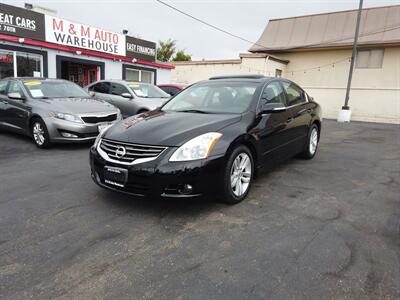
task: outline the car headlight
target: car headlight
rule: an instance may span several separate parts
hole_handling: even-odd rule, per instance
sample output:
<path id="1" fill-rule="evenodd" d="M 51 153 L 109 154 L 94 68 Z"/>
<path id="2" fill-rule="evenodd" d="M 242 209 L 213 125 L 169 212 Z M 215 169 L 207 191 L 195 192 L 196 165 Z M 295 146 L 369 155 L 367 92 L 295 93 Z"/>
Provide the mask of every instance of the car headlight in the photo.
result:
<path id="1" fill-rule="evenodd" d="M 180 161 L 189 161 L 193 160 L 204 159 L 208 157 L 218 140 L 221 138 L 222 134 L 217 132 L 208 132 L 210 133 L 203 134 L 192 139 L 187 142 L 177 149 L 170 158 L 169 161 L 173 162 Z"/>
<path id="2" fill-rule="evenodd" d="M 64 113 L 53 112 L 51 115 L 56 118 L 60 119 L 77 123 L 83 123 L 82 119 L 79 117 L 75 115 Z"/>

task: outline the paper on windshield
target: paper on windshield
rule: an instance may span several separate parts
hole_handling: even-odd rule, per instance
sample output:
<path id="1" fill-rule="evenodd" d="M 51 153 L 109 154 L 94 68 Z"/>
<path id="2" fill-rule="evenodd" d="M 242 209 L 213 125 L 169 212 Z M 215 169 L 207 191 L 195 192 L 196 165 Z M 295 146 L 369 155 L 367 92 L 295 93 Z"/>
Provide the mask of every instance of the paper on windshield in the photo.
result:
<path id="1" fill-rule="evenodd" d="M 41 90 L 39 89 L 30 89 L 30 94 L 31 92 L 32 97 L 42 97 L 44 96 Z"/>
<path id="2" fill-rule="evenodd" d="M 30 82 L 25 82 L 24 85 L 29 86 L 39 85 L 42 84 L 40 81 L 28 81 Z"/>
<path id="3" fill-rule="evenodd" d="M 134 92 L 135 92 L 137 96 L 141 97 L 142 96 L 147 96 L 140 90 L 134 90 Z"/>

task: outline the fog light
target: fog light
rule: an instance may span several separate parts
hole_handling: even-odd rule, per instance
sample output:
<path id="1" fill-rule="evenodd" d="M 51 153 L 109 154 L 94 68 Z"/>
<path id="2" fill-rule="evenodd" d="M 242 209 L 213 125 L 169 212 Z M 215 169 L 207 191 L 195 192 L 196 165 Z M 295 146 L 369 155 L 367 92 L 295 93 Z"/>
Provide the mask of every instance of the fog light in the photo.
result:
<path id="1" fill-rule="evenodd" d="M 192 186 L 188 184 L 183 184 L 185 185 L 180 186 L 178 190 L 179 193 L 182 194 L 187 195 L 192 193 L 193 192 L 193 188 Z"/>
<path id="2" fill-rule="evenodd" d="M 78 136 L 74 134 L 66 132 L 61 132 L 61 135 L 66 138 L 78 138 Z"/>

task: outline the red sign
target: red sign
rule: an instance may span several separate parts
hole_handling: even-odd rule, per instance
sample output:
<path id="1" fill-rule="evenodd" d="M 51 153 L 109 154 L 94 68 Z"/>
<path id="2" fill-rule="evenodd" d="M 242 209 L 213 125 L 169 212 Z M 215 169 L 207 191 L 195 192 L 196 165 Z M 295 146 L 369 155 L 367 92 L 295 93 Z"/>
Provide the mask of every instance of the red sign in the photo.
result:
<path id="1" fill-rule="evenodd" d="M 10 63 L 14 62 L 13 61 L 12 57 L 3 55 L 0 55 L 0 62 Z"/>

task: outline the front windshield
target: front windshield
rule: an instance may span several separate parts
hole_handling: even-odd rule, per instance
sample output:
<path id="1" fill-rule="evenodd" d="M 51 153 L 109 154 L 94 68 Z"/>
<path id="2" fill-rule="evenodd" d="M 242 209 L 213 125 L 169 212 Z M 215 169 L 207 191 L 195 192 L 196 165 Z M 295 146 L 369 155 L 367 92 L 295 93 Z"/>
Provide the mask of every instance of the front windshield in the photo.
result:
<path id="1" fill-rule="evenodd" d="M 248 109 L 252 100 L 258 84 L 254 82 L 206 82 L 194 85 L 182 91 L 170 101 L 165 104 L 162 108 L 163 111 L 180 111 L 206 113 L 243 113 Z"/>
<path id="2" fill-rule="evenodd" d="M 34 81 L 28 81 L 24 82 L 24 86 L 28 91 L 32 98 L 46 98 L 44 99 L 51 98 L 73 98 L 90 97 L 82 88 L 75 84 L 71 82 L 65 81 Z"/>
<path id="3" fill-rule="evenodd" d="M 143 98 L 168 98 L 171 96 L 162 90 L 156 86 L 150 84 L 144 83 L 128 83 L 128 87 L 133 91 L 136 96 Z"/>

